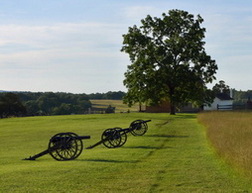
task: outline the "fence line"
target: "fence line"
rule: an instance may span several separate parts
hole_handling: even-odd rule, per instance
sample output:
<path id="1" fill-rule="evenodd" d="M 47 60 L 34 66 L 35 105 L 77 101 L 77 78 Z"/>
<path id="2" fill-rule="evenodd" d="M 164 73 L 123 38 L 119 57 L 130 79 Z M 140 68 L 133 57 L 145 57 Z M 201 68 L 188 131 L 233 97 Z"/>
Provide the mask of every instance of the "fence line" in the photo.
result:
<path id="1" fill-rule="evenodd" d="M 217 104 L 217 110 L 252 110 L 252 106 L 247 104 L 237 105 L 221 105 Z"/>

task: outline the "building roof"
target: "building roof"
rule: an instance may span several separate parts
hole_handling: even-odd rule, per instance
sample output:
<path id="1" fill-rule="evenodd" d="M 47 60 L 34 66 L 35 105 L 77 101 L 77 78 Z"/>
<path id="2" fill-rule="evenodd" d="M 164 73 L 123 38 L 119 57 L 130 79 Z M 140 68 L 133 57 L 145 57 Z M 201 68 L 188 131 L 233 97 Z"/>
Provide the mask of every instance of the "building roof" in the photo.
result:
<path id="1" fill-rule="evenodd" d="M 224 93 L 219 93 L 215 96 L 221 100 L 233 100 L 233 98 L 231 98 L 228 94 Z"/>

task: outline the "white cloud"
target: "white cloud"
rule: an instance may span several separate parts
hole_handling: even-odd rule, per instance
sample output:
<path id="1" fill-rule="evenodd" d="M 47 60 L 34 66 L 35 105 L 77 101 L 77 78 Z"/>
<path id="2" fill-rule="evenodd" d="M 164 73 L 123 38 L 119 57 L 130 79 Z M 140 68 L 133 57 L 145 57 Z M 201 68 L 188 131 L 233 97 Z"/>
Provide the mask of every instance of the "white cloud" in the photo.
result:
<path id="1" fill-rule="evenodd" d="M 93 38 L 102 43 L 107 42 L 115 43 L 118 39 L 118 30 L 120 33 L 120 25 L 107 24 L 99 23 L 59 23 L 59 24 L 44 26 L 36 26 L 10 25 L 0 26 L 0 44 L 2 45 L 8 43 L 31 44 L 38 47 L 41 46 L 56 46 L 63 44 L 66 40 L 70 45 L 77 44 L 88 43 L 92 42 Z"/>
<path id="2" fill-rule="evenodd" d="M 122 30 L 120 25 L 116 25 L 96 23 L 62 23 L 51 26 L 20 26 L 16 25 L 0 26 L 0 44 L 1 50 L 5 50 L 4 53 L 0 53 L 2 59 L 6 58 L 8 60 L 17 58 L 19 61 L 26 58 L 30 58 L 31 63 L 34 56 L 39 57 L 40 59 L 48 57 L 60 57 L 65 58 L 66 56 L 73 57 L 79 55 L 87 56 L 90 55 L 99 55 L 103 57 L 111 55 L 110 50 L 115 48 L 119 48 L 122 38 L 121 39 Z M 4 62 L 1 59 L 0 65 Z"/>
<path id="3" fill-rule="evenodd" d="M 84 82 L 95 82 L 96 76 L 102 79 L 113 76 L 117 73 L 123 74 L 126 64 L 124 62 L 125 56 L 120 51 L 120 47 L 122 39 L 123 28 L 121 25 L 101 23 L 57 23 L 59 24 L 44 26 L 34 26 L 10 25 L 0 26 L 0 47 L 2 51 L 0 54 L 0 81 L 4 80 L 8 84 L 10 89 L 16 83 L 15 79 L 19 78 L 20 89 L 30 85 L 31 82 L 36 82 L 37 88 L 43 90 L 42 85 L 49 88 L 49 82 L 54 82 L 53 89 L 58 89 L 64 85 L 71 85 L 72 92 L 82 92 L 80 91 L 74 91 L 73 86 L 78 83 L 73 80 L 81 82 L 77 84 L 84 84 Z M 11 82 L 8 77 L 12 77 Z M 94 88 L 98 91 L 97 87 Z"/>

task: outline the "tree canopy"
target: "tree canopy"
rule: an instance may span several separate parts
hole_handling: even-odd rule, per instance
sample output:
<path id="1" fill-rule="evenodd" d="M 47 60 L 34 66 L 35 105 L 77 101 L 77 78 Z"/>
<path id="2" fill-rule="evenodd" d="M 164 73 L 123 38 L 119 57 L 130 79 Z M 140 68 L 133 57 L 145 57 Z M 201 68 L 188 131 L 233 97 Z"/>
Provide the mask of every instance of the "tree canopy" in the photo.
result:
<path id="1" fill-rule="evenodd" d="M 3 118 L 7 117 L 14 116 L 24 115 L 26 113 L 26 109 L 24 105 L 22 103 L 17 95 L 13 93 L 4 93 L 4 95 L 1 95 L 0 98 L 0 117 Z"/>
<path id="2" fill-rule="evenodd" d="M 158 103 L 164 100 L 168 100 L 171 105 L 171 114 L 175 114 L 175 107 L 190 102 L 201 104 L 211 101 L 212 97 L 208 94 L 211 92 L 207 89 L 206 84 L 212 82 L 215 78 L 214 74 L 216 73 L 217 67 L 216 63 L 206 52 L 204 47 L 205 43 L 203 40 L 205 36 L 206 29 L 200 26 L 204 19 L 199 15 L 195 16 L 185 11 L 179 10 L 170 10 L 167 14 L 163 13 L 162 18 L 152 17 L 149 14 L 145 19 L 141 19 L 141 27 L 134 26 L 128 28 L 128 33 L 123 35 L 123 45 L 121 50 L 129 55 L 131 63 L 128 67 L 125 77 L 124 84 L 127 87 L 128 91 L 124 99 L 124 101 L 130 105 L 137 102 L 143 103 L 144 102 Z"/>
<path id="3" fill-rule="evenodd" d="M 225 93 L 229 95 L 230 93 L 230 87 L 224 83 L 226 82 L 222 80 L 219 81 L 219 82 L 214 85 L 212 89 L 215 94 L 220 93 Z"/>

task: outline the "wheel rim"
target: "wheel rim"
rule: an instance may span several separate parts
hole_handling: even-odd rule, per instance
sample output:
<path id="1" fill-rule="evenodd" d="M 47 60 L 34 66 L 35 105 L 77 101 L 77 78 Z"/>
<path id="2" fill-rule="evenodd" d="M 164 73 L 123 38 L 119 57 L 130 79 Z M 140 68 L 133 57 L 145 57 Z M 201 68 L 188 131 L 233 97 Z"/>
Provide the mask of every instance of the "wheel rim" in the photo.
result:
<path id="1" fill-rule="evenodd" d="M 130 131 L 132 135 L 136 136 L 140 136 L 144 135 L 147 131 L 148 127 L 147 123 L 146 123 L 142 120 L 137 120 L 133 121 L 130 125 Z"/>
<path id="2" fill-rule="evenodd" d="M 121 147 L 122 146 L 126 143 L 127 139 L 127 135 L 125 131 L 120 131 L 121 138 L 120 145 L 119 143 L 117 147 Z"/>
<path id="3" fill-rule="evenodd" d="M 123 129 L 119 128 L 108 128 L 110 129 L 106 129 L 103 133 L 101 137 L 101 139 L 103 142 L 104 146 L 108 148 L 112 148 L 119 147 L 120 144 L 122 140 L 122 135 L 121 137 L 120 131 Z"/>
<path id="4" fill-rule="evenodd" d="M 70 132 L 66 133 L 59 133 L 52 137 L 49 143 L 49 149 L 51 149 L 53 150 L 49 152 L 51 156 L 55 159 L 59 161 L 63 161 L 76 159 L 81 153 L 83 149 L 83 144 L 81 139 L 78 139 L 78 135 L 74 133 Z"/>

